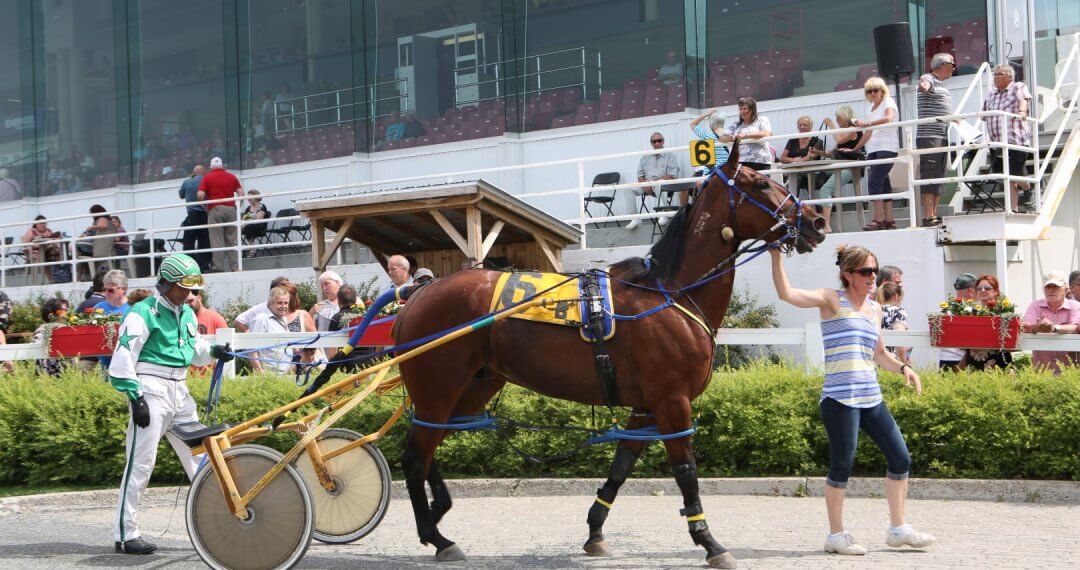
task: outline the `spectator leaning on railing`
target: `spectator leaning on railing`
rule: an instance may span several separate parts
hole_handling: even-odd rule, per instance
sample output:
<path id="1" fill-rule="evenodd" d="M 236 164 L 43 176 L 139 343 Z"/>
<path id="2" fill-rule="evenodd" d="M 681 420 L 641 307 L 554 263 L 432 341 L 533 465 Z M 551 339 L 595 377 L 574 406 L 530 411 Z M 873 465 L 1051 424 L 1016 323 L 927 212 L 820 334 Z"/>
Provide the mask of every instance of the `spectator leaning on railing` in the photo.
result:
<path id="1" fill-rule="evenodd" d="M 196 165 L 192 171 L 190 177 L 183 182 L 178 195 L 188 203 L 199 201 L 199 190 L 206 168 L 202 165 Z M 205 228 L 184 230 L 183 237 L 183 251 L 191 251 L 197 249 L 209 249 L 210 245 L 209 230 Z M 207 224 L 208 216 L 205 206 L 201 205 L 188 205 L 186 217 L 181 225 L 186 227 L 203 225 Z M 209 270 L 211 263 L 211 254 L 207 252 L 191 254 L 203 271 Z"/>
<path id="2" fill-rule="evenodd" d="M 1057 271 L 1051 271 L 1043 276 L 1043 284 L 1044 298 L 1032 301 L 1022 319 L 1022 331 L 1032 333 L 1055 333 L 1059 334 L 1080 332 L 1080 301 L 1066 299 L 1067 285 L 1064 273 Z M 1051 370 L 1055 374 L 1060 374 L 1062 365 L 1077 365 L 1070 352 L 1058 351 L 1043 351 L 1035 350 L 1032 355 L 1033 364 L 1037 367 Z"/>
<path id="3" fill-rule="evenodd" d="M 1031 146 L 1032 139 L 1030 123 L 1026 119 L 1029 112 L 1032 96 L 1023 83 L 1013 81 L 1015 70 L 1008 64 L 1002 64 L 995 67 L 993 73 L 994 88 L 987 96 L 982 107 L 984 111 L 997 110 L 1020 115 L 1025 118 L 986 117 L 985 121 L 990 140 L 1016 145 Z M 1027 161 L 1031 156 L 1031 152 L 1009 149 L 1008 154 L 1009 175 L 1014 176 L 1026 176 Z M 1010 185 L 1010 205 L 1014 212 L 1019 212 L 1018 189 L 1030 189 L 1030 183 L 1014 181 Z M 1003 149 L 990 149 L 994 172 L 1004 172 Z"/>

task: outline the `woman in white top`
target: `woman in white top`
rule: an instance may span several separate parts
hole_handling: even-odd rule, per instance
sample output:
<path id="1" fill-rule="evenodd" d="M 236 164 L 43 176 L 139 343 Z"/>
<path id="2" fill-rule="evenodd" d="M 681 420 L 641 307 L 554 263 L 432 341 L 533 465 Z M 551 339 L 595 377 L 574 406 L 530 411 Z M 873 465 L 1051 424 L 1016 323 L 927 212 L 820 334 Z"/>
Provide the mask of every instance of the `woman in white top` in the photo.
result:
<path id="1" fill-rule="evenodd" d="M 864 89 L 867 100 L 871 102 L 871 109 L 867 120 L 854 120 L 854 126 L 862 128 L 892 123 L 897 120 L 898 112 L 896 104 L 882 78 L 872 77 L 865 82 Z M 898 133 L 896 127 L 866 130 L 862 141 L 868 154 L 868 160 L 894 158 L 898 155 L 899 147 Z M 870 195 L 888 194 L 892 192 L 889 176 L 893 163 L 869 166 L 868 190 Z M 878 200 L 873 202 L 873 221 L 862 229 L 869 231 L 896 228 L 891 200 Z"/>
<path id="2" fill-rule="evenodd" d="M 724 143 L 732 143 L 736 137 L 740 140 L 739 149 L 741 163 L 746 166 L 758 171 L 769 169 L 773 160 L 773 155 L 769 144 L 761 139 L 772 136 L 770 121 L 765 117 L 758 115 L 756 99 L 747 97 L 739 99 L 739 119 L 724 130 L 724 134 L 720 136 L 720 141 Z"/>
<path id="3" fill-rule="evenodd" d="M 319 278 L 319 282 L 322 299 L 310 309 L 310 313 L 315 323 L 318 332 L 327 332 L 333 316 L 339 312 L 338 299 L 338 292 L 343 283 L 343 279 L 337 272 L 328 270 L 322 273 Z"/>

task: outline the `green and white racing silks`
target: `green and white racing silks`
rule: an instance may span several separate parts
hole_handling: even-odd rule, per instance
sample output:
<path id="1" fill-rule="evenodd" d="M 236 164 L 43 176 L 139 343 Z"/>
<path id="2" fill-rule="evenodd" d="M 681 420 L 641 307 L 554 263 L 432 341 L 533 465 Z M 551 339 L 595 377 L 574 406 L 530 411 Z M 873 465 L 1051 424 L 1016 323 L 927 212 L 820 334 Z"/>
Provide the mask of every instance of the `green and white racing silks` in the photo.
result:
<path id="1" fill-rule="evenodd" d="M 126 393 L 132 401 L 141 395 L 141 385 L 138 375 L 149 375 L 176 381 L 184 381 L 189 365 L 204 366 L 211 363 L 211 343 L 199 335 L 194 311 L 186 305 L 175 306 L 162 296 L 148 298 L 132 306 L 120 325 L 116 346 L 108 372 L 110 381 L 117 390 Z"/>

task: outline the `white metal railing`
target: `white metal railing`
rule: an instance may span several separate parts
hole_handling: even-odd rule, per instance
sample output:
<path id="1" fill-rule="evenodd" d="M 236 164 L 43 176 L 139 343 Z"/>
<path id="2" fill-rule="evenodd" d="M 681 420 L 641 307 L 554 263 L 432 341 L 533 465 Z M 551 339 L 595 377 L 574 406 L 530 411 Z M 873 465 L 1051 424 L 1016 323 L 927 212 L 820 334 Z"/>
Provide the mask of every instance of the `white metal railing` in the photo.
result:
<path id="1" fill-rule="evenodd" d="M 819 323 L 813 321 L 802 328 L 770 328 L 755 329 L 741 328 L 721 329 L 715 337 L 718 345 L 769 346 L 785 346 L 801 352 L 806 367 L 810 369 L 821 368 L 824 362 L 824 351 Z M 346 331 L 319 334 L 317 339 L 313 333 L 238 333 L 233 329 L 218 329 L 214 338 L 216 344 L 230 344 L 234 350 L 247 350 L 290 342 L 310 340 L 303 348 L 333 348 L 345 346 L 348 336 Z M 1043 350 L 1048 351 L 1080 351 L 1080 334 L 1020 333 L 1015 351 Z M 887 346 L 902 346 L 919 349 L 933 348 L 930 342 L 930 332 L 926 330 L 910 330 L 904 331 L 882 330 L 883 339 Z M 49 357 L 41 343 L 0 345 L 0 361 L 33 360 Z M 234 363 L 227 363 L 226 376 L 234 375 Z"/>
<path id="2" fill-rule="evenodd" d="M 303 95 L 274 102 L 273 124 L 276 135 L 330 125 L 349 124 L 366 117 L 377 118 L 381 116 L 376 111 L 380 102 L 387 101 L 408 100 L 408 82 L 403 78 L 399 78 L 375 83 L 364 87 L 349 87 L 332 91 Z M 380 96 L 379 91 L 389 85 L 393 95 Z M 356 91 L 361 91 L 363 100 L 353 101 Z M 406 112 L 408 108 L 401 108 L 401 112 Z M 329 116 L 331 120 L 319 120 Z M 360 112 L 354 112 L 357 108 Z"/>
<path id="3" fill-rule="evenodd" d="M 785 141 L 793 137 L 828 135 L 866 130 L 901 128 L 906 130 L 904 153 L 895 158 L 853 163 L 851 167 L 861 168 L 876 164 L 902 164 L 908 190 L 892 194 L 807 200 L 807 204 L 835 204 L 904 199 L 914 206 L 917 187 L 929 184 L 993 180 L 1003 181 L 1006 185 L 1011 181 L 1024 181 L 1038 184 L 1049 160 L 1040 160 L 1037 148 L 1020 146 L 1007 141 L 984 141 L 937 148 L 914 149 L 913 129 L 920 123 L 993 118 L 1004 120 L 1015 117 L 1041 124 L 1048 117 L 1026 118 L 1000 111 L 979 111 L 932 118 L 900 121 L 868 128 L 842 128 L 769 136 L 758 141 Z M 517 198 L 528 200 L 564 195 L 577 195 L 577 216 L 563 221 L 578 227 L 582 234 L 581 248 L 588 249 L 586 230 L 587 224 L 650 218 L 657 219 L 674 215 L 668 211 L 598 217 L 586 216 L 584 199 L 593 191 L 624 191 L 629 189 L 696 182 L 696 177 L 644 182 L 630 182 L 594 188 L 586 185 L 585 164 L 618 159 L 634 159 L 651 154 L 689 152 L 688 145 L 656 150 L 645 150 L 523 164 L 482 168 L 453 172 L 421 175 L 262 194 L 263 204 L 272 199 L 334 195 L 383 186 L 399 186 L 414 183 L 448 183 L 472 180 L 484 175 L 566 167 L 576 169 L 577 184 L 573 187 L 516 194 Z M 155 239 L 178 239 L 184 230 L 211 228 L 213 224 L 185 227 L 174 224 L 157 224 L 155 219 L 169 213 L 173 220 L 183 218 L 188 206 L 211 203 L 206 201 L 114 210 L 99 215 L 137 215 L 145 219 L 135 225 L 147 225 L 146 229 L 140 229 L 149 246 L 146 253 L 135 253 L 132 242 L 127 254 L 96 258 L 78 258 L 77 242 L 118 236 L 76 237 L 80 233 L 78 220 L 86 220 L 87 214 L 53 217 L 48 222 L 71 230 L 69 235 L 55 241 L 67 251 L 70 258 L 63 261 L 29 263 L 28 244 L 16 243 L 33 221 L 0 224 L 0 286 L 7 286 L 8 273 L 15 269 L 47 268 L 58 265 L 70 265 L 73 279 L 78 279 L 77 264 L 147 259 L 153 274 L 156 259 L 168 254 L 155 249 Z M 984 148 L 1002 148 L 1004 172 L 981 175 L 965 175 L 934 179 L 917 179 L 910 157 L 915 155 Z M 248 224 L 273 224 L 292 221 L 292 225 L 303 226 L 302 217 L 295 216 L 232 222 L 236 230 L 236 242 L 225 247 L 193 250 L 187 253 L 236 252 L 238 265 L 243 269 L 245 251 L 274 250 L 309 246 L 312 239 L 286 240 L 276 243 L 244 244 L 241 229 Z M 1033 176 L 1017 176 L 1008 172 L 1008 151 L 1034 152 L 1040 172 Z M 1047 153 L 1053 153 L 1077 106 L 1080 89 L 1080 83 L 1074 89 L 1066 115 Z M 28 264 L 12 264 L 12 252 L 26 251 Z M 1080 67 L 1080 57 L 1075 44 L 1066 62 Z M 779 174 L 784 169 L 769 169 L 764 174 Z M 1060 81 L 1054 90 L 1054 97 L 1060 96 Z M 909 225 L 915 227 L 915 215 L 909 215 Z M 1006 191 L 1006 206 L 1012 208 L 1009 195 Z M 13 244 L 5 243 L 7 237 L 13 237 Z M 239 211 L 244 202 L 237 199 Z M 836 170 L 834 165 L 822 170 Z"/>

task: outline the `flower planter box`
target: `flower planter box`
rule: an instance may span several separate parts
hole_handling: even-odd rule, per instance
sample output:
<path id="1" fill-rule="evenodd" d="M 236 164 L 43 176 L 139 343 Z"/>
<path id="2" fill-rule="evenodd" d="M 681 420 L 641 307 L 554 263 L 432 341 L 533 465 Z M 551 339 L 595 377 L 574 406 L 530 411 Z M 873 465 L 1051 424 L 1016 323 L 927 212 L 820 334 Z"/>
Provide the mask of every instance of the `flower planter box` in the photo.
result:
<path id="1" fill-rule="evenodd" d="M 81 325 L 57 327 L 52 331 L 49 346 L 49 357 L 106 356 L 113 353 L 117 336 L 118 323 L 108 325 Z M 106 328 L 112 328 L 111 334 L 107 338 Z"/>
<path id="2" fill-rule="evenodd" d="M 930 317 L 931 337 L 933 346 L 947 348 L 1006 349 L 1012 349 L 1016 347 L 1020 325 L 1018 316 L 1006 319 L 1004 342 L 1002 342 L 1002 318 L 994 316 L 964 316 L 940 315 L 941 335 L 933 335 L 937 316 Z"/>
<path id="3" fill-rule="evenodd" d="M 392 346 L 395 344 L 391 335 L 391 330 L 394 323 L 393 318 L 384 322 L 372 322 L 365 331 L 357 346 L 379 347 Z M 362 317 L 354 318 L 350 323 L 350 327 L 358 325 L 362 321 Z"/>

